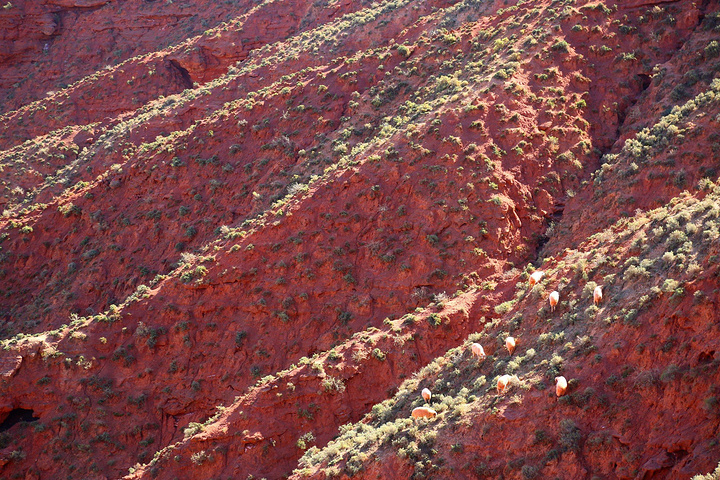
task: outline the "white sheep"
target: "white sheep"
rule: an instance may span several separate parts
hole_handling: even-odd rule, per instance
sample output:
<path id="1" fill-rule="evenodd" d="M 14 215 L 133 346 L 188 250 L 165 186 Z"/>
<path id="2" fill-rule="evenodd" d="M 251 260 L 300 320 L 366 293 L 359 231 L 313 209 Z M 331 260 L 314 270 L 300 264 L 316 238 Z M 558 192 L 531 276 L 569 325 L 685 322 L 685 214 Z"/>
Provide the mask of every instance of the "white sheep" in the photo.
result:
<path id="1" fill-rule="evenodd" d="M 603 295 L 602 290 L 602 286 L 596 286 L 593 293 L 593 300 L 595 305 L 598 305 L 602 300 Z"/>
<path id="2" fill-rule="evenodd" d="M 431 392 L 428 388 L 424 388 L 421 393 L 421 394 L 423 398 L 428 403 L 432 396 Z"/>
<path id="3" fill-rule="evenodd" d="M 505 345 L 510 355 L 512 355 L 515 349 L 516 345 L 516 340 L 511 336 L 506 338 Z"/>
<path id="4" fill-rule="evenodd" d="M 568 384 L 567 381 L 564 376 L 559 376 L 555 378 L 556 389 L 556 393 L 557 397 L 561 397 L 561 396 L 565 395 L 567 388 Z"/>
<path id="5" fill-rule="evenodd" d="M 559 300 L 559 293 L 558 291 L 554 291 L 550 294 L 549 298 L 549 302 L 551 307 L 551 311 L 554 311 L 555 306 L 558 304 Z"/>
<path id="6" fill-rule="evenodd" d="M 545 274 L 542 270 L 537 270 L 530 275 L 529 280 L 530 287 L 532 287 L 542 279 Z"/>
<path id="7" fill-rule="evenodd" d="M 496 387 L 497 389 L 497 393 L 500 394 L 505 390 L 508 384 L 510 379 L 510 375 L 503 375 L 498 378 Z"/>
<path id="8" fill-rule="evenodd" d="M 499 377 L 497 381 L 497 385 L 496 386 L 498 394 L 501 394 L 508 389 L 510 385 L 514 383 L 518 383 L 520 381 L 516 375 L 507 375 L 507 374 Z"/>
<path id="9" fill-rule="evenodd" d="M 412 418 L 433 418 L 438 414 L 434 409 L 427 407 L 418 407 L 412 410 Z"/>
<path id="10" fill-rule="evenodd" d="M 478 357 L 478 359 L 482 361 L 486 356 L 484 349 L 481 345 L 477 343 L 473 343 L 471 346 L 472 355 Z"/>

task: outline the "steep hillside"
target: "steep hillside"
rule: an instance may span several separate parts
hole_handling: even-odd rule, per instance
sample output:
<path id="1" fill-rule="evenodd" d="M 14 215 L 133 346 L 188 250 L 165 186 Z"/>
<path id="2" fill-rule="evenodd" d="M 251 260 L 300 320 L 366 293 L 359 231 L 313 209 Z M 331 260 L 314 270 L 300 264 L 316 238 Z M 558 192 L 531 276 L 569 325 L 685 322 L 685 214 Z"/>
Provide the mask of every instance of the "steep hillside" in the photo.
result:
<path id="1" fill-rule="evenodd" d="M 191 2 L 62 2 L 40 4 L 15 2 L 0 12 L 0 24 L 15 25 L 3 39 L 4 110 L 0 112 L 0 294 L 0 478 L 683 478 L 712 471 L 719 461 L 720 391 L 717 324 L 720 187 L 717 156 L 720 115 L 720 15 L 714 2 L 455 1 L 317 2 L 222 2 L 206 8 Z M 410 419 L 424 387 L 432 389 L 433 420 Z M 30 60 L 43 36 L 51 36 L 53 55 L 42 63 Z M 568 394 L 556 399 L 552 379 L 562 373 L 569 381 Z M 509 390 L 498 395 L 495 385 L 502 374 L 515 375 Z M 480 342 L 489 356 L 479 361 L 469 353 L 471 343 Z M 532 288 L 527 277 L 538 268 L 546 275 Z M 503 347 L 509 334 L 518 340 L 512 356 Z M 593 306 L 593 289 L 603 286 L 603 302 Z M 556 309 L 546 303 L 551 290 L 561 295 Z M 73 55 L 73 37 L 87 53 Z M 73 85 L 43 95 L 60 81 Z"/>

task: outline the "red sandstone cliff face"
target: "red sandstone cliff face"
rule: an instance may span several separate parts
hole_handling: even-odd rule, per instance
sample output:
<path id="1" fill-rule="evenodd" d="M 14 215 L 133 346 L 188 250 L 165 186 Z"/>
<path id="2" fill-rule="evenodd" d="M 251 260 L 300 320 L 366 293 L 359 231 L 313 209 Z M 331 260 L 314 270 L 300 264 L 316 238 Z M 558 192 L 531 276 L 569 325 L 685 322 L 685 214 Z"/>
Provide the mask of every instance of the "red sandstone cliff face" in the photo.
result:
<path id="1" fill-rule="evenodd" d="M 717 18 L 713 5 L 685 2 L 657 5 L 394 2 L 374 4 L 297 2 L 282 11 L 274 3 L 214 5 L 198 15 L 224 23 L 200 36 L 178 33 L 151 40 L 172 19 L 198 32 L 197 19 L 175 17 L 190 6 L 178 3 L 16 4 L 3 11 L 3 22 L 60 8 L 78 24 L 113 22 L 98 44 L 113 41 L 141 7 L 157 27 L 133 42 L 122 64 L 98 71 L 103 53 L 79 61 L 65 76 L 52 73 L 54 63 L 35 65 L 49 83 L 72 76 L 75 85 L 28 105 L 45 84 L 13 86 L 0 123 L 2 200 L 1 393 L 0 471 L 2 476 L 103 478 L 336 476 L 566 478 L 667 478 L 709 471 L 716 462 L 715 312 L 717 266 L 716 118 Z M 35 19 L 26 46 L 11 36 L 6 72 L 28 72 L 27 55 L 43 31 Z M 421 426 L 406 420 L 424 385 L 434 389 L 439 418 Z M 571 378 L 570 396 L 557 401 L 545 389 L 559 371 Z M 509 396 L 495 396 L 493 379 L 507 371 L 521 380 Z M 595 310 L 588 303 L 587 282 L 605 285 L 608 303 Z M 550 272 L 543 284 L 530 291 L 524 284 L 532 263 Z M 467 353 L 468 338 L 483 342 L 490 357 L 478 365 Z M 501 347 L 510 332 L 520 340 L 517 357 L 508 359 Z M 556 313 L 542 306 L 554 288 L 563 294 Z M 54 31 L 60 52 L 68 51 L 67 37 Z"/>

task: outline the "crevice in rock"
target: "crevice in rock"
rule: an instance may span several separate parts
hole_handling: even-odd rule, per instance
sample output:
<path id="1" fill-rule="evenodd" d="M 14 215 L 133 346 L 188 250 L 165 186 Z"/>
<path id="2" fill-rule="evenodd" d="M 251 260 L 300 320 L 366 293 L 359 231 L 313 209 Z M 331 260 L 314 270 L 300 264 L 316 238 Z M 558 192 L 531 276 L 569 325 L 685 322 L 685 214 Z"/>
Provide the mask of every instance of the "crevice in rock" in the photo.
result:
<path id="1" fill-rule="evenodd" d="M 667 469 L 669 470 L 680 462 L 684 458 L 688 455 L 689 452 L 683 449 L 677 450 L 668 452 L 668 458 L 672 465 Z"/>
<path id="2" fill-rule="evenodd" d="M 550 239 L 552 232 L 552 226 L 559 223 L 563 216 L 565 205 L 563 201 L 559 201 L 554 204 L 552 212 L 544 218 L 544 232 L 537 237 L 536 251 L 537 253 L 533 263 L 536 267 L 540 265 L 538 263 L 543 257 L 543 249 Z"/>
<path id="3" fill-rule="evenodd" d="M 700 364 L 704 364 L 712 362 L 714 358 L 715 354 L 715 350 L 712 350 L 708 352 L 701 352 L 698 356 L 697 363 Z"/>
<path id="4" fill-rule="evenodd" d="M 175 60 L 168 60 L 168 66 L 170 70 L 175 72 L 179 76 L 184 87 L 189 89 L 193 89 L 193 82 L 187 69 L 183 67 Z"/>
<path id="5" fill-rule="evenodd" d="M 39 417 L 35 417 L 33 410 L 29 409 L 21 408 L 15 408 L 9 412 L 5 418 L 0 425 L 0 433 L 8 430 L 15 425 L 21 422 L 33 422 L 39 420 Z"/>

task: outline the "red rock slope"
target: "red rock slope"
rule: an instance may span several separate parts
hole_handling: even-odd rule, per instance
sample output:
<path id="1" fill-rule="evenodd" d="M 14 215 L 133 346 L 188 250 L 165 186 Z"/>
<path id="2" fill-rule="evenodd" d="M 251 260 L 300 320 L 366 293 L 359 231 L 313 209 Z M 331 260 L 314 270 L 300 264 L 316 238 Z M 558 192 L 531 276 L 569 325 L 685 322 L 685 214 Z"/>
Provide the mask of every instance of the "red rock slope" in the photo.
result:
<path id="1" fill-rule="evenodd" d="M 0 476 L 33 478 L 264 478 L 337 476 L 461 478 L 669 478 L 709 471 L 717 464 L 716 366 L 717 174 L 715 146 L 719 20 L 713 3 L 607 4 L 596 2 L 391 2 L 374 3 L 218 4 L 201 13 L 212 29 L 196 37 L 197 19 L 183 18 L 189 34 L 139 41 L 119 65 L 100 70 L 101 53 L 69 72 L 75 84 L 31 104 L 46 84 L 15 83 L 0 122 L 2 200 L 0 301 L 2 348 L 0 359 Z M 128 25 L 140 5 L 110 2 L 78 10 L 76 21 Z M 425 424 L 407 420 L 423 386 L 433 389 L 437 418 Z M 187 7 L 179 2 L 145 2 L 142 11 L 166 20 Z M 558 372 L 570 378 L 570 395 L 556 401 L 547 388 Z M 495 377 L 507 373 L 519 376 L 508 395 L 494 394 Z M 30 71 L 23 55 L 3 57 L 8 73 Z M 490 356 L 478 364 L 466 350 L 470 341 L 482 341 Z M 605 285 L 606 303 L 594 308 L 588 296 L 595 284 Z M 527 289 L 527 274 L 538 266 L 548 273 L 541 285 Z M 502 344 L 509 333 L 520 341 L 514 358 L 503 354 Z M 5 22 L 18 12 L 51 7 L 17 4 L 3 10 Z M 544 306 L 548 292 L 558 289 L 562 301 L 554 313 Z M 56 82 L 52 62 L 34 67 Z"/>

